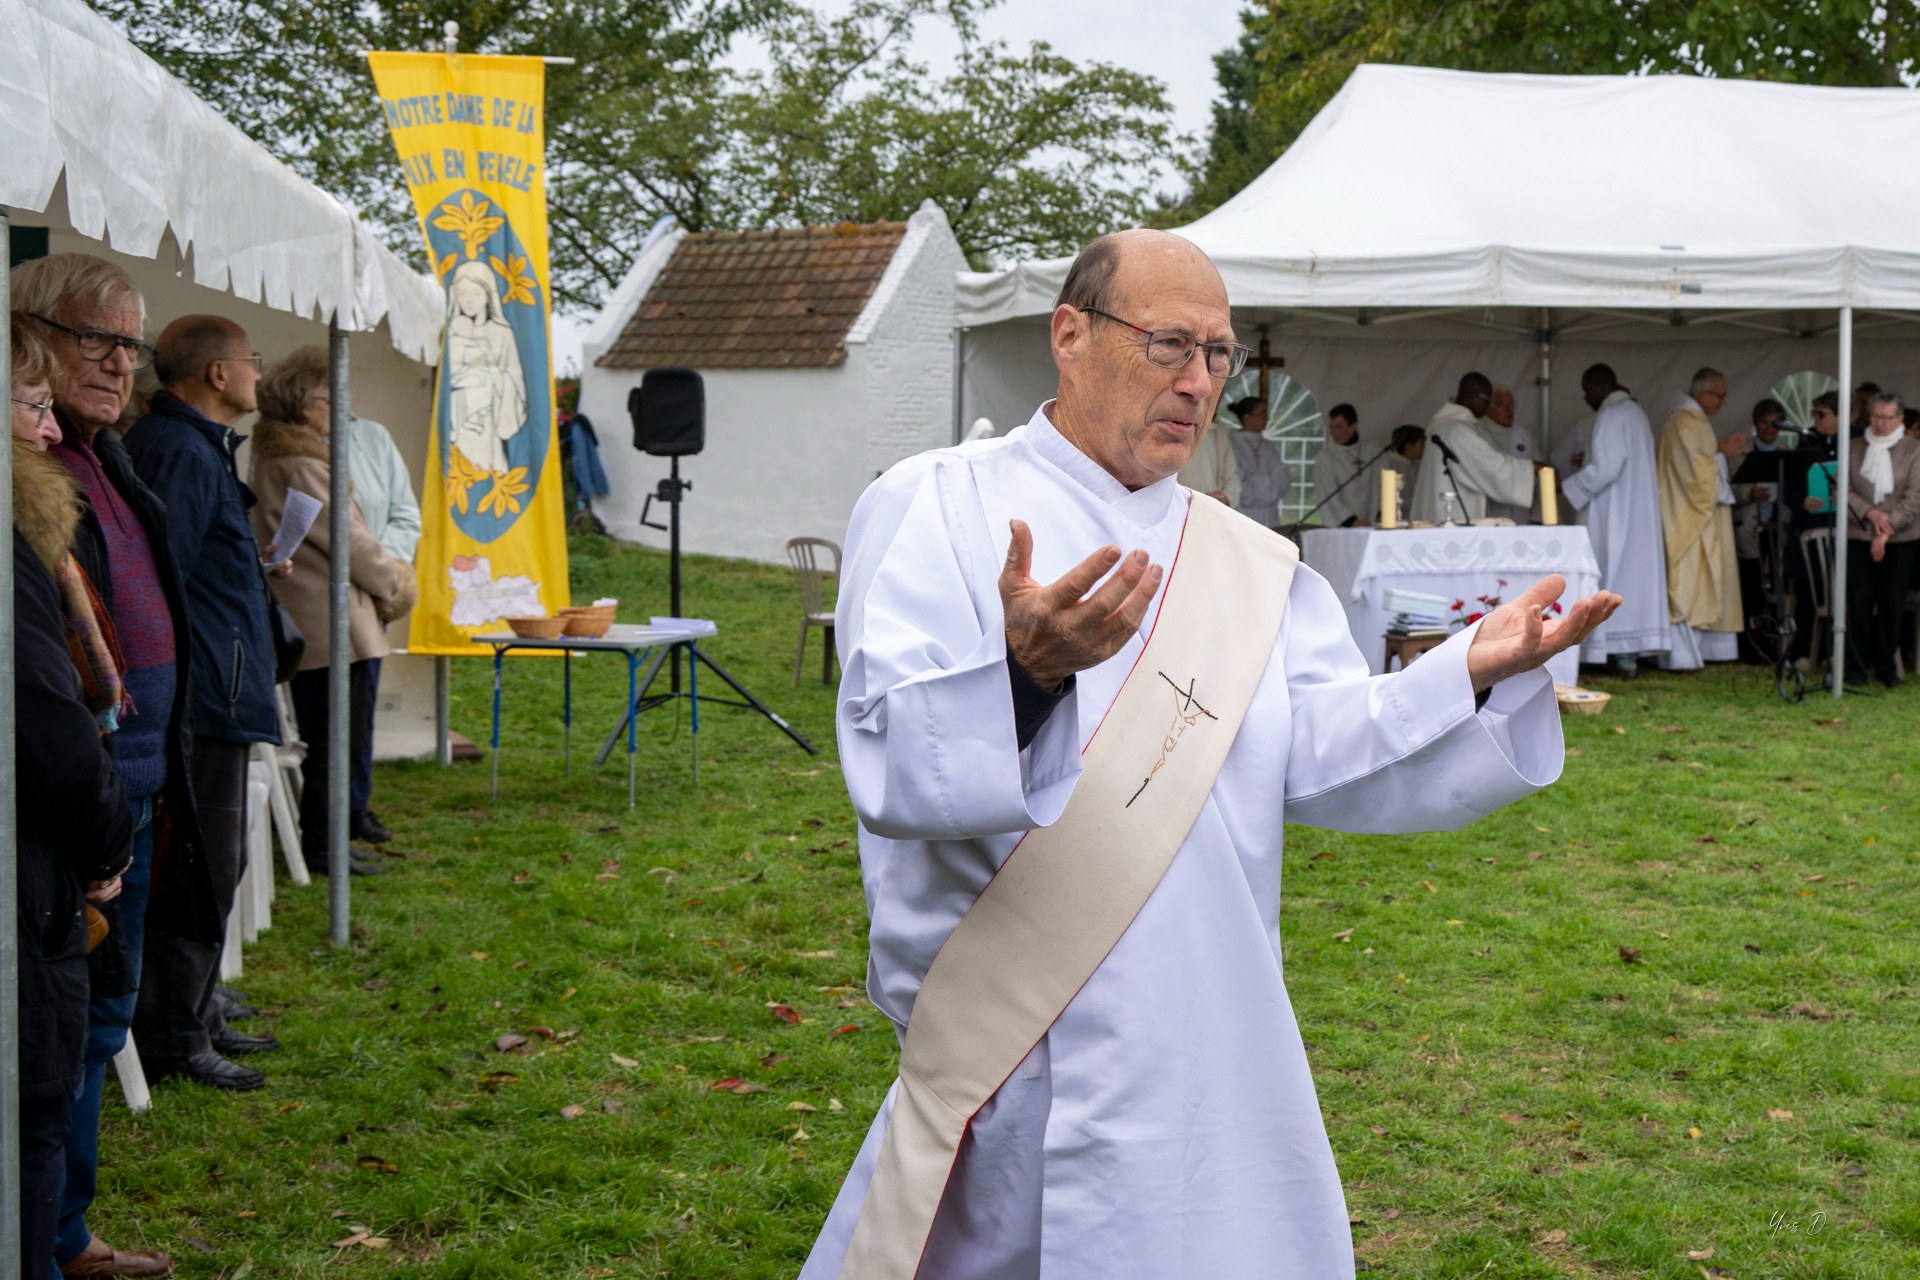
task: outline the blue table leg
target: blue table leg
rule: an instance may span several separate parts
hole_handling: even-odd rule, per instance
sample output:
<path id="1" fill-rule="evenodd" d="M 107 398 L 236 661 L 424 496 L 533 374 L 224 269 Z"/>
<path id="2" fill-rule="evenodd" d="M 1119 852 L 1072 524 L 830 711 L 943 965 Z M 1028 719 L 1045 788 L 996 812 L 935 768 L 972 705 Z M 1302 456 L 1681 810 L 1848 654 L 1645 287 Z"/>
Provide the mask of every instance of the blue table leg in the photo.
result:
<path id="1" fill-rule="evenodd" d="M 691 734 L 693 746 L 693 779 L 696 787 L 699 783 L 700 763 L 698 743 L 699 725 L 698 692 L 697 688 L 699 663 L 697 650 L 690 642 L 687 647 L 690 655 L 688 666 L 690 683 L 691 725 Z"/>
<path id="2" fill-rule="evenodd" d="M 491 740 L 492 798 L 497 801 L 498 789 L 502 670 L 504 649 L 496 647 L 494 656 Z"/>
<path id="3" fill-rule="evenodd" d="M 563 650 L 564 686 L 564 702 L 563 713 L 566 771 L 566 777 L 570 779 L 571 771 L 571 650 Z"/>
<path id="4" fill-rule="evenodd" d="M 639 661 L 639 651 L 629 649 L 627 653 L 629 668 L 628 717 L 629 795 L 629 811 L 635 807 L 635 755 L 637 744 L 637 716 L 632 710 L 637 696 L 636 681 L 636 672 Z"/>

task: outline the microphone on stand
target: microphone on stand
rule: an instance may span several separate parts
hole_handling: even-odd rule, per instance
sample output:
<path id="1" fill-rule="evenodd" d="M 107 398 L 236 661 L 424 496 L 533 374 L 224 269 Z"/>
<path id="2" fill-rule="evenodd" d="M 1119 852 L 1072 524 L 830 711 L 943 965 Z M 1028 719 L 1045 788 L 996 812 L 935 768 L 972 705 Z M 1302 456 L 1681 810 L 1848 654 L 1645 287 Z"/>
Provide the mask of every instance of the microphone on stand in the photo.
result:
<path id="1" fill-rule="evenodd" d="M 1438 434 L 1429 434 L 1428 440 L 1438 447 L 1442 455 L 1442 466 L 1460 504 L 1462 518 L 1467 526 L 1473 526 L 1474 522 L 1468 513 L 1464 499 L 1460 496 L 1461 488 L 1453 470 L 1453 464 L 1459 461 L 1458 457 Z"/>
<path id="2" fill-rule="evenodd" d="M 1364 463 L 1350 476 L 1307 512 L 1300 520 L 1280 528 L 1280 532 L 1289 537 L 1296 538 L 1310 520 L 1329 502 L 1339 495 L 1344 489 L 1367 473 L 1371 467 L 1393 449 L 1390 443 L 1383 447 Z"/>

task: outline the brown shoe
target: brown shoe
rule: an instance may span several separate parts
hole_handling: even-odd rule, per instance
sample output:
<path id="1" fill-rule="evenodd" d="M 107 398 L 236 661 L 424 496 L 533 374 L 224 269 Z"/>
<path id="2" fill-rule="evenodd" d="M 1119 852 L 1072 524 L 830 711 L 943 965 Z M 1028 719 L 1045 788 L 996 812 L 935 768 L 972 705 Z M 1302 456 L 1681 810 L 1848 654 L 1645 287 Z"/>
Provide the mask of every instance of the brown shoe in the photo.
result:
<path id="1" fill-rule="evenodd" d="M 118 1251 L 94 1236 L 81 1254 L 60 1267 L 61 1276 L 70 1280 L 85 1277 L 166 1277 L 174 1272 L 173 1260 L 166 1253 L 154 1251 Z"/>

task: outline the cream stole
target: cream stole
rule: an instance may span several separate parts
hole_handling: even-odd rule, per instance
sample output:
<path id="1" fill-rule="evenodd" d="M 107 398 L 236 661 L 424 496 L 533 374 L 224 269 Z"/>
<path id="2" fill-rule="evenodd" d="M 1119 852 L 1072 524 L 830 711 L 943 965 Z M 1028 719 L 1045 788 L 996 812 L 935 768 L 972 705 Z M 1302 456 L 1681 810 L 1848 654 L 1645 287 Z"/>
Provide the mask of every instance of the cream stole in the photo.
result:
<path id="1" fill-rule="evenodd" d="M 892 1116 L 842 1270 L 842 1280 L 910 1280 L 915 1274 L 967 1126 L 1045 1034 L 1120 939 L 1171 864 L 1210 792 L 1273 651 L 1298 555 L 1293 544 L 1201 495 L 1194 498 L 1149 640 L 1084 752 L 1083 772 L 1060 819 L 1023 839 L 940 949 L 916 998 L 905 1038 Z"/>

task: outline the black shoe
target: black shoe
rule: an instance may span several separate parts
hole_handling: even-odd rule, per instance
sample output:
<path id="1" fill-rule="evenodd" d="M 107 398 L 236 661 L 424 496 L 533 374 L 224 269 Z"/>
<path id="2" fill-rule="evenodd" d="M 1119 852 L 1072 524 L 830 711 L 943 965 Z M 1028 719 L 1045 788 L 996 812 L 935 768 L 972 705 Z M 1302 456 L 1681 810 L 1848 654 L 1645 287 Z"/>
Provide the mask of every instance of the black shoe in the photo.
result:
<path id="1" fill-rule="evenodd" d="M 230 1061 L 209 1048 L 183 1059 L 147 1058 L 143 1064 L 147 1074 L 154 1080 L 177 1077 L 214 1088 L 232 1091 L 252 1091 L 263 1087 L 266 1078 L 260 1072 Z"/>
<path id="2" fill-rule="evenodd" d="M 349 873 L 353 876 L 371 876 L 383 874 L 384 868 L 349 851 Z M 310 874 L 322 876 L 330 875 L 329 861 L 323 852 L 308 858 L 307 865 Z"/>
<path id="3" fill-rule="evenodd" d="M 224 987 L 216 986 L 211 1001 L 212 1006 L 224 1022 L 241 1021 L 259 1016 L 258 1009 L 246 1001 L 245 997 Z"/>
<path id="4" fill-rule="evenodd" d="M 379 819 L 377 815 L 369 809 L 350 815 L 350 837 L 355 840 L 359 840 L 374 844 L 383 844 L 392 841 L 393 834 Z"/>
<path id="5" fill-rule="evenodd" d="M 250 1036 L 236 1032 L 229 1027 L 212 1038 L 212 1046 L 215 1052 L 224 1057 L 231 1057 L 277 1051 L 282 1045 L 273 1035 Z"/>

